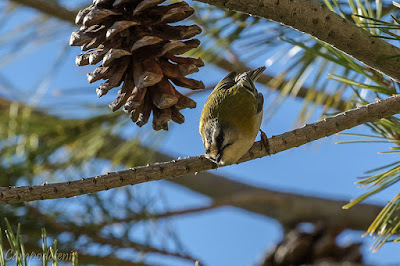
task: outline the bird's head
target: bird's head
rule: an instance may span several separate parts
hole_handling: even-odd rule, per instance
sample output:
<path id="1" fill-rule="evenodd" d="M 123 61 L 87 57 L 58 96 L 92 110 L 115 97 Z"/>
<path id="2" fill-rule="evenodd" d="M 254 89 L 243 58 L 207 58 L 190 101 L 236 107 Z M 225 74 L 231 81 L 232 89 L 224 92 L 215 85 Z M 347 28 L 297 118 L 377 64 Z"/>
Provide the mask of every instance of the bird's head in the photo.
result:
<path id="1" fill-rule="evenodd" d="M 243 136 L 243 133 L 237 130 L 234 125 L 228 122 L 221 122 L 217 120 L 211 120 L 209 125 L 204 126 L 205 131 L 202 135 L 204 144 L 205 152 L 205 157 L 219 165 L 231 164 L 235 163 L 247 152 L 249 148 L 252 144 L 254 140 L 250 138 Z"/>

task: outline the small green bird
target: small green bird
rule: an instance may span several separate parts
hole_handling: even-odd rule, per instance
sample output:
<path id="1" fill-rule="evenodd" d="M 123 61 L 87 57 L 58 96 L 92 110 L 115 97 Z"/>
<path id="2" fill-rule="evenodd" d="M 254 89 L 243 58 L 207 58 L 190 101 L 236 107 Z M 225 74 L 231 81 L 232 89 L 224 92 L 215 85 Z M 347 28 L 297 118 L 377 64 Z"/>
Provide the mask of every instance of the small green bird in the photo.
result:
<path id="1" fill-rule="evenodd" d="M 238 75 L 236 72 L 231 72 L 223 79 L 218 84 L 211 93 L 204 106 L 200 119 L 199 131 L 203 140 L 205 151 L 205 157 L 219 165 L 232 164 L 237 162 L 252 146 L 260 128 L 262 119 L 264 98 L 262 94 L 257 91 L 254 83 L 266 67 L 261 67 L 252 71 L 248 71 Z M 267 149 L 267 139 L 265 134 L 261 131 L 262 142 Z"/>

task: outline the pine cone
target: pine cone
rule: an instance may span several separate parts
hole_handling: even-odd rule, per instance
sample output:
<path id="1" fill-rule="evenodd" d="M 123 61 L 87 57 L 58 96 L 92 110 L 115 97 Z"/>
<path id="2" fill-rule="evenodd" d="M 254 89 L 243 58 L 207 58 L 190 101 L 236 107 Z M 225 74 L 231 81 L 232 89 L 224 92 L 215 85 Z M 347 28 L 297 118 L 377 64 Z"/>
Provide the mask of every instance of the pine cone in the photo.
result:
<path id="1" fill-rule="evenodd" d="M 70 46 L 81 46 L 82 51 L 88 51 L 76 57 L 76 64 L 80 66 L 102 62 L 93 72 L 87 74 L 89 83 L 97 81 L 101 79 L 106 80 L 96 90 L 98 97 L 105 95 L 112 88 L 121 86 L 116 99 L 109 105 L 112 111 L 122 108 L 139 127 L 147 123 L 153 110 L 153 129 L 158 130 L 163 129 L 168 131 L 168 121 L 172 120 L 180 124 L 184 122 L 184 117 L 179 111 L 185 108 L 196 108 L 196 102 L 178 92 L 173 84 L 179 86 L 196 90 L 204 88 L 204 83 L 184 76 L 198 71 L 198 67 L 205 66 L 200 58 L 183 57 L 177 56 L 199 46 L 200 40 L 190 39 L 201 32 L 201 28 L 197 25 L 185 26 L 172 26 L 167 23 L 175 23 L 192 15 L 195 11 L 185 2 L 178 2 L 167 5 L 159 5 L 166 0 L 94 0 L 92 5 L 80 11 L 76 18 L 76 24 L 82 25 L 80 29 L 71 33 Z"/>

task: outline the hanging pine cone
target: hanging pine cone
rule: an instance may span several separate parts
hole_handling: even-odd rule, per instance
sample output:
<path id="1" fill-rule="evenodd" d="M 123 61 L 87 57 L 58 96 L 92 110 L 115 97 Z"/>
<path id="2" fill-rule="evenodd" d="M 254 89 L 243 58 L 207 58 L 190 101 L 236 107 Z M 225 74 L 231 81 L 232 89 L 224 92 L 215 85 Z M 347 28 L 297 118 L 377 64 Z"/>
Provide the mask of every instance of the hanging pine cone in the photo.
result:
<path id="1" fill-rule="evenodd" d="M 166 0 L 94 0 L 92 5 L 79 12 L 76 18 L 76 24 L 82 25 L 80 29 L 72 33 L 70 40 L 70 46 L 81 46 L 82 51 L 88 51 L 76 57 L 76 64 L 80 66 L 99 63 L 102 59 L 102 64 L 91 73 L 87 74 L 89 83 L 102 79 L 107 80 L 96 89 L 98 97 L 105 95 L 110 89 L 122 85 L 115 100 L 109 105 L 112 111 L 116 111 L 123 106 L 123 110 L 128 113 L 130 118 L 139 126 L 146 124 L 153 110 L 153 129 L 158 130 L 163 129 L 168 131 L 168 121 L 172 120 L 180 124 L 184 122 L 184 117 L 179 111 L 185 108 L 196 108 L 196 102 L 178 92 L 172 84 L 196 90 L 204 88 L 204 83 L 184 76 L 198 71 L 198 67 L 205 66 L 200 58 L 183 57 L 177 56 L 199 46 L 200 40 L 190 39 L 201 32 L 201 28 L 197 25 L 185 26 L 172 26 L 167 24 L 178 22 L 192 15 L 195 11 L 185 2 L 178 2 L 167 5 L 159 5 Z"/>

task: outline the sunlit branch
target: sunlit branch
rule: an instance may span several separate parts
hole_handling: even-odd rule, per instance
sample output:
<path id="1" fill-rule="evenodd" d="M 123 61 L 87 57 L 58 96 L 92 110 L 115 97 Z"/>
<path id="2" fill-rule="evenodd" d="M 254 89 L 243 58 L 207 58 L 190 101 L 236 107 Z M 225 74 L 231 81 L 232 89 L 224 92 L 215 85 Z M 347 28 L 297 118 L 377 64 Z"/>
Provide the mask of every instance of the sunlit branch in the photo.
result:
<path id="1" fill-rule="evenodd" d="M 278 22 L 310 35 L 344 52 L 374 69 L 390 77 L 396 81 L 400 81 L 400 49 L 379 38 L 374 37 L 368 32 L 340 16 L 327 8 L 324 4 L 314 0 L 250 0 L 246 1 L 234 0 L 197 0 L 197 1 L 243 13 L 268 19 Z"/>
<path id="2" fill-rule="evenodd" d="M 170 179 L 168 181 L 179 185 L 208 197 L 212 198 L 215 202 L 220 203 L 223 194 L 224 199 L 228 197 L 236 200 L 230 201 L 230 205 L 248 211 L 275 219 L 284 226 L 288 227 L 302 221 L 314 223 L 320 221 L 327 221 L 342 225 L 350 229 L 365 230 L 383 207 L 369 204 L 359 204 L 347 211 L 342 211 L 342 207 L 348 201 L 331 200 L 313 197 L 252 186 L 232 180 L 208 171 L 203 171 L 196 175 L 192 174 L 188 174 L 178 178 Z M 118 136 L 114 135 L 108 135 L 107 138 L 113 146 L 105 145 L 97 152 L 96 158 L 113 161 L 120 148 L 126 145 L 129 140 L 125 140 Z M 29 122 L 35 124 L 38 119 L 49 121 L 53 121 L 54 124 L 62 124 L 66 123 L 62 119 L 36 110 L 32 110 Z M 136 148 L 140 154 L 154 154 L 151 156 L 153 162 L 163 162 L 173 160 L 170 156 L 143 146 L 140 146 Z M 4 98 L 0 98 L 0 109 L 6 117 L 12 102 Z M 87 125 L 91 123 L 90 120 L 74 123 L 85 126 L 74 129 L 77 135 L 81 135 L 81 131 L 87 131 Z M 256 200 L 249 203 L 237 199 L 242 199 L 245 194 L 264 198 L 260 201 Z M 118 164 L 125 165 L 132 165 L 132 156 L 125 156 L 120 158 Z M 12 218 L 11 214 L 2 213 L 2 216 Z M 141 156 L 142 161 L 149 162 L 150 158 L 146 159 Z M 238 176 L 237 180 L 243 180 L 244 178 Z M 270 178 L 267 173 L 265 173 L 265 178 Z M 102 227 L 99 223 L 96 228 Z M 297 212 L 292 212 L 294 207 Z M 139 219 L 137 216 L 131 219 Z M 31 133 L 35 134 L 36 130 Z M 314 204 L 318 201 L 318 205 Z"/>
<path id="3" fill-rule="evenodd" d="M 176 177 L 181 175 L 203 171 L 218 168 L 215 164 L 208 160 L 202 155 L 198 156 L 175 160 L 168 162 L 150 164 L 148 165 L 115 172 L 111 172 L 106 174 L 74 181 L 48 184 L 44 184 L 40 186 L 27 186 L 0 188 L 0 203 L 14 203 L 47 199 L 71 197 L 106 190 L 113 188 Z M 400 96 L 393 96 L 386 99 L 354 109 L 348 111 L 337 115 L 280 135 L 274 136 L 269 139 L 269 153 L 273 154 L 296 147 L 303 145 L 310 142 L 368 122 L 372 122 L 382 118 L 396 114 L 400 112 Z M 268 155 L 267 151 L 263 148 L 261 142 L 256 142 L 250 150 L 238 163 L 240 163 L 263 157 Z"/>

